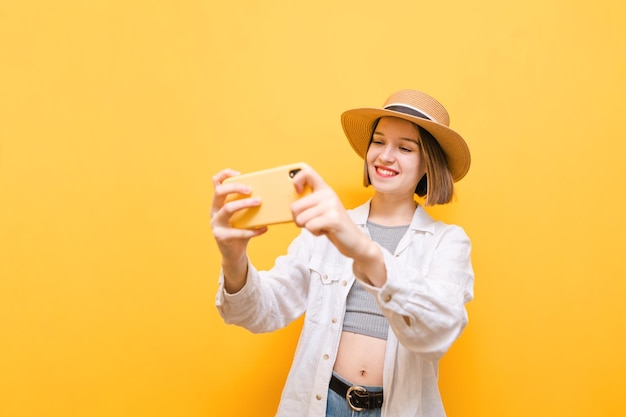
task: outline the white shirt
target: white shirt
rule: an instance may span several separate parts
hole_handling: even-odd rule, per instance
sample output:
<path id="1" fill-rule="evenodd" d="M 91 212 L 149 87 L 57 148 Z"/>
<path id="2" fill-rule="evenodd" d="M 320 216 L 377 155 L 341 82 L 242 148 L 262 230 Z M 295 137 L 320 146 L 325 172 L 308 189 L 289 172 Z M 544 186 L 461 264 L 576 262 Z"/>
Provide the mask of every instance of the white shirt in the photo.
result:
<path id="1" fill-rule="evenodd" d="M 460 335 L 467 322 L 465 304 L 473 298 L 473 273 L 470 256 L 471 244 L 463 229 L 434 220 L 419 206 L 407 231 L 393 254 L 382 248 L 388 280 L 380 289 L 364 283 L 365 288 L 374 295 L 390 325 L 384 364 L 383 384 L 385 396 L 382 411 L 382 417 L 445 417 L 438 386 L 438 361 Z M 223 288 L 223 271 L 215 304 L 226 323 L 240 325 L 254 333 L 267 332 L 282 328 L 306 312 L 305 319 L 293 362 L 282 395 L 277 417 L 324 417 L 328 388 L 341 335 L 347 295 L 355 278 L 352 268 L 352 259 L 343 256 L 326 237 L 316 237 L 304 229 L 290 245 L 287 254 L 278 258 L 271 271 L 258 271 L 249 263 L 246 285 L 237 294 L 228 294 Z M 370 201 L 348 213 L 365 234 Z"/>

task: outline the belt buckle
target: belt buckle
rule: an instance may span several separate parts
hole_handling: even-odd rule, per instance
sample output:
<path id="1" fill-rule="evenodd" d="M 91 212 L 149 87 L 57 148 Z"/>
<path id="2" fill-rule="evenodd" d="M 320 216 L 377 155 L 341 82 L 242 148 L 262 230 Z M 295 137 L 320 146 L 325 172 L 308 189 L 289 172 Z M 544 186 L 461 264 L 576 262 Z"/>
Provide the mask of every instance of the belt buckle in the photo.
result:
<path id="1" fill-rule="evenodd" d="M 365 408 L 357 407 L 353 405 L 351 401 L 353 392 L 367 392 L 366 389 L 360 386 L 351 386 L 347 391 L 346 395 L 346 399 L 348 404 L 352 410 L 359 412 L 365 410 Z"/>

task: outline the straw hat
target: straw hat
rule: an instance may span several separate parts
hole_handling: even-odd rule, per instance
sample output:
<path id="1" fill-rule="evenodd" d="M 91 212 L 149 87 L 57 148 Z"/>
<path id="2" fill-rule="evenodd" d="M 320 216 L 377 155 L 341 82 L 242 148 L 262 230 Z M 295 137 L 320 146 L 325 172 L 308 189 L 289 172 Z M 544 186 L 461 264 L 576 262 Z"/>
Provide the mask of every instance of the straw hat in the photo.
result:
<path id="1" fill-rule="evenodd" d="M 341 115 L 341 120 L 344 131 L 353 148 L 361 158 L 365 157 L 373 132 L 376 122 L 380 117 L 391 116 L 407 120 L 427 130 L 438 142 L 445 154 L 454 181 L 456 182 L 463 178 L 469 170 L 471 158 L 469 149 L 463 138 L 449 127 L 449 116 L 446 110 L 438 101 L 426 94 L 415 90 L 401 90 L 391 95 L 385 102 L 381 108 L 360 108 L 346 111 Z"/>

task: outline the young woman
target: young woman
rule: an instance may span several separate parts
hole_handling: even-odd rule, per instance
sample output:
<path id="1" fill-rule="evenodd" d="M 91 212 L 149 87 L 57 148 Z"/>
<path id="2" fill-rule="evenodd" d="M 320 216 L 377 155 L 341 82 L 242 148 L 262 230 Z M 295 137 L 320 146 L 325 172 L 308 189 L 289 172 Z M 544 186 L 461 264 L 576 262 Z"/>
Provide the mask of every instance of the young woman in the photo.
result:
<path id="1" fill-rule="evenodd" d="M 445 416 L 438 388 L 438 361 L 460 335 L 467 322 L 465 304 L 473 298 L 473 273 L 470 257 L 470 240 L 460 227 L 433 220 L 415 200 L 415 194 L 425 198 L 426 206 L 451 202 L 454 183 L 464 177 L 470 166 L 470 153 L 462 137 L 449 128 L 448 114 L 442 105 L 430 96 L 414 90 L 402 90 L 391 95 L 381 108 L 364 108 L 347 111 L 342 116 L 342 125 L 352 147 L 364 160 L 364 182 L 375 189 L 373 197 L 358 208 L 346 211 L 336 194 L 312 168 L 306 167 L 293 180 L 298 192 L 308 184 L 314 191 L 292 204 L 293 219 L 303 230 L 269 271 L 257 271 L 247 257 L 246 248 L 250 239 L 266 232 L 268 227 L 252 230 L 234 229 L 228 219 L 238 210 L 259 205 L 258 199 L 247 198 L 226 203 L 227 194 L 250 192 L 243 184 L 222 184 L 223 180 L 238 173 L 228 169 L 214 175 L 215 192 L 212 209 L 212 230 L 222 256 L 222 270 L 216 304 L 225 322 L 242 326 L 253 332 L 267 332 L 282 328 L 305 313 L 304 324 L 292 366 L 281 399 L 277 416 L 286 417 L 358 416 L 425 417 Z"/>

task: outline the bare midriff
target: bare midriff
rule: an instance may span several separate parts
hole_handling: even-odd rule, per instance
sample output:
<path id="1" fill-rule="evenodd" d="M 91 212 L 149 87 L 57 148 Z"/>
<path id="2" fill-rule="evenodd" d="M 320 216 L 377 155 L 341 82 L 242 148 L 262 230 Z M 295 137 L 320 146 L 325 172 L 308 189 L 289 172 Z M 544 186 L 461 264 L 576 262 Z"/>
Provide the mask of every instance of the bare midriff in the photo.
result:
<path id="1" fill-rule="evenodd" d="M 386 340 L 364 335 L 344 331 L 342 334 L 334 367 L 334 371 L 345 379 L 355 385 L 378 386 L 382 386 L 383 382 L 383 368 L 386 345 Z"/>

